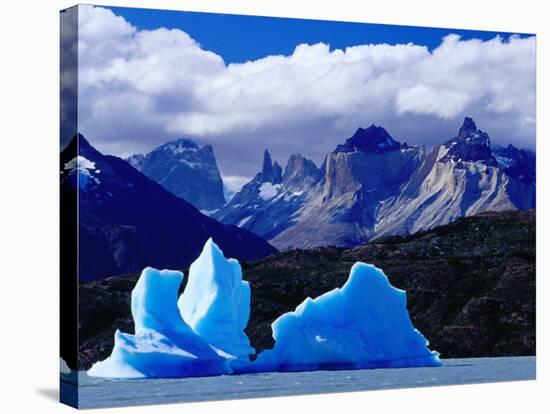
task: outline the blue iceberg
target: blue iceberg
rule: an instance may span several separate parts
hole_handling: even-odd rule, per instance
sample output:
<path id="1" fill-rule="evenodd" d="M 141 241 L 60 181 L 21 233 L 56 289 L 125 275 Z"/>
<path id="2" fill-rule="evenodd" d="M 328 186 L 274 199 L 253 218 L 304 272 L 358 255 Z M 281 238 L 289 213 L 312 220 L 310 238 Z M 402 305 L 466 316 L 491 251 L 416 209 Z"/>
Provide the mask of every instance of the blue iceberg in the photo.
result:
<path id="1" fill-rule="evenodd" d="M 406 295 L 404 291 L 393 287 L 384 273 L 375 266 L 358 262 L 352 268 L 349 278 L 342 288 L 337 288 L 314 299 L 308 298 L 292 312 L 287 313 L 278 318 L 272 325 L 275 344 L 273 349 L 262 352 L 254 362 L 246 363 L 234 362 L 232 367 L 236 373 L 253 372 L 317 370 L 324 369 L 397 368 L 441 365 L 438 353 L 428 350 L 428 342 L 424 337 L 412 324 L 406 306 Z"/>
<path id="2" fill-rule="evenodd" d="M 87 375 L 99 377 L 127 378 L 184 377 L 217 375 L 230 373 L 229 360 L 223 353 L 211 346 L 188 326 L 181 317 L 177 304 L 178 290 L 183 278 L 182 272 L 165 270 L 161 271 L 149 267 L 144 269 L 132 293 L 131 309 L 135 327 L 135 335 L 123 333 L 117 330 L 115 334 L 113 351 L 110 357 L 93 365 Z"/>
<path id="3" fill-rule="evenodd" d="M 349 278 L 342 288 L 337 288 L 314 299 L 308 298 L 292 312 L 280 316 L 272 325 L 275 344 L 273 349 L 264 351 L 253 362 L 248 357 L 255 352 L 244 332 L 249 319 L 251 290 L 248 282 L 242 280 L 242 270 L 237 260 L 225 258 L 222 252 L 212 240 L 208 240 L 200 256 L 191 266 L 187 286 L 178 301 L 177 294 L 183 278 L 182 272 L 148 268 L 144 269 L 133 291 L 131 308 L 135 326 L 135 335 L 116 332 L 114 347 L 110 357 L 93 365 L 88 374 L 92 376 L 123 378 L 185 377 L 218 375 L 235 373 L 331 369 L 396 368 L 440 365 L 439 354 L 428 349 L 428 342 L 412 324 L 406 306 L 406 293 L 392 286 L 384 273 L 373 265 L 358 262 L 352 268 Z"/>
<path id="4" fill-rule="evenodd" d="M 248 323 L 250 308 L 250 287 L 248 282 L 242 280 L 242 271 L 239 262 L 234 259 L 226 259 L 222 251 L 210 238 L 206 243 L 201 254 L 197 260 L 192 263 L 189 272 L 188 282 L 184 292 L 179 299 L 178 304 L 182 317 L 189 326 L 208 343 L 232 357 L 248 359 L 249 355 L 255 354 L 255 349 L 251 347 L 249 340 L 244 331 Z"/>

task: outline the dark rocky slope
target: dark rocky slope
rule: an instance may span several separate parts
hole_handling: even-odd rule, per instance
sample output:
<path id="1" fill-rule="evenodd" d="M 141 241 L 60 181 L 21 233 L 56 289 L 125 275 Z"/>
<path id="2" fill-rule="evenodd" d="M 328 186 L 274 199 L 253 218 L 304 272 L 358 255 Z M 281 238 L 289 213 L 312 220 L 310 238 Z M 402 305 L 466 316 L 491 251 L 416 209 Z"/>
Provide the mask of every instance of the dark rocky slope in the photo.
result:
<path id="1" fill-rule="evenodd" d="M 277 250 L 255 233 L 230 225 L 224 225 L 203 214 L 191 204 L 178 197 L 147 177 L 120 158 L 100 153 L 79 133 L 61 154 L 61 210 L 68 212 L 70 208 L 77 208 L 78 220 L 68 221 L 62 228 L 66 237 L 78 233 L 78 277 L 80 281 L 88 281 L 121 274 L 138 272 L 146 266 L 177 268 L 189 266 L 200 253 L 205 242 L 211 237 L 230 256 L 244 260 L 255 260 L 273 254 Z M 72 205 L 78 197 L 78 206 Z"/>
<path id="2" fill-rule="evenodd" d="M 393 237 L 377 240 L 353 249 L 333 248 L 329 247 L 285 252 L 243 265 L 244 278 L 249 280 L 252 288 L 252 306 L 251 317 L 247 331 L 253 345 L 259 352 L 273 345 L 270 324 L 282 313 L 292 310 L 308 296 L 315 297 L 344 283 L 354 262 L 361 261 L 372 263 L 383 269 L 394 285 L 407 291 L 409 311 L 416 327 L 430 340 L 432 348 L 440 352 L 443 358 L 458 357 L 519 355 L 535 355 L 535 210 L 483 214 L 458 220 L 451 224 L 406 237 Z M 134 275 L 114 277 L 84 284 L 80 288 L 80 356 L 81 370 L 90 367 L 92 363 L 109 355 L 115 328 L 132 333 L 133 328 L 130 316 L 130 292 L 138 277 Z"/>

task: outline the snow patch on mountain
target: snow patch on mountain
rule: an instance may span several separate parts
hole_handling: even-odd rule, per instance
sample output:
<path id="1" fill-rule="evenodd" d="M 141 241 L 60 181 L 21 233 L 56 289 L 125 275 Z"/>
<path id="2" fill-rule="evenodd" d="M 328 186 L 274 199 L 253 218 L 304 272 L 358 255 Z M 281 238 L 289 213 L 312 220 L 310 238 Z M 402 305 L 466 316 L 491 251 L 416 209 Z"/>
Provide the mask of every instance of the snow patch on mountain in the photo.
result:
<path id="1" fill-rule="evenodd" d="M 212 216 L 220 209 L 216 209 L 212 210 L 200 210 L 201 213 L 207 216 Z"/>
<path id="2" fill-rule="evenodd" d="M 514 162 L 515 161 L 511 158 L 500 156 L 496 155 L 495 157 L 497 161 L 500 168 L 505 169 L 506 169 L 512 166 Z"/>
<path id="3" fill-rule="evenodd" d="M 261 198 L 265 201 L 267 201 L 273 198 L 277 195 L 277 193 L 281 186 L 279 184 L 275 184 L 275 185 L 269 182 L 265 182 L 260 185 L 259 194 Z"/>
<path id="4" fill-rule="evenodd" d="M 204 167 L 199 163 L 193 162 L 183 159 L 180 160 L 180 162 L 185 164 L 194 169 Z"/>
<path id="5" fill-rule="evenodd" d="M 78 156 L 72 159 L 64 165 L 64 170 L 69 170 L 69 171 L 74 169 L 85 170 L 94 170 L 95 168 L 95 163 L 80 155 L 78 155 Z"/>
<path id="6" fill-rule="evenodd" d="M 180 140 L 175 143 L 171 143 L 167 144 L 164 148 L 165 150 L 170 151 L 175 155 L 190 152 L 196 152 L 199 150 L 199 146 L 195 143 L 189 140 Z"/>
<path id="7" fill-rule="evenodd" d="M 78 187 L 83 191 L 87 191 L 90 184 L 100 185 L 101 181 L 93 174 L 99 174 L 100 170 L 95 168 L 95 162 L 91 161 L 82 155 L 78 155 L 65 163 L 62 172 L 61 170 L 62 178 L 61 182 L 67 179 L 72 179 L 76 175 L 76 179 L 78 183 Z"/>
<path id="8" fill-rule="evenodd" d="M 248 216 L 239 221 L 239 223 L 237 223 L 237 226 L 240 227 L 244 226 L 252 217 L 253 216 Z"/>

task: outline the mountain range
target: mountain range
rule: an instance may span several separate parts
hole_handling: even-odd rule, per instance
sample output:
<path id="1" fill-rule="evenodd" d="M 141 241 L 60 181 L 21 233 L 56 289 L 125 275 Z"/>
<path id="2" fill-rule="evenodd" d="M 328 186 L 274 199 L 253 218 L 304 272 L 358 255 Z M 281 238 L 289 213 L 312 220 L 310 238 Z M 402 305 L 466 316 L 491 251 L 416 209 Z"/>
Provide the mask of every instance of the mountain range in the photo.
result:
<path id="1" fill-rule="evenodd" d="M 429 150 L 397 141 L 382 127 L 373 125 L 360 129 L 326 156 L 320 167 L 300 154 L 291 154 L 284 169 L 265 151 L 261 171 L 225 204 L 222 181 L 211 145 L 200 147 L 192 141 L 182 139 L 165 144 L 146 154 L 123 159 L 101 154 L 81 134 L 77 135 L 61 155 L 61 200 L 66 212 L 74 208 L 74 199 L 78 196 L 79 236 L 81 280 L 91 280 L 111 275 L 137 271 L 146 266 L 182 268 L 199 255 L 200 247 L 212 236 L 228 255 L 244 260 L 259 259 L 280 250 L 333 245 L 349 248 L 386 235 L 406 235 L 449 223 L 460 217 L 488 211 L 525 210 L 535 208 L 536 186 L 536 158 L 534 153 L 511 146 L 492 148 L 489 135 L 478 128 L 472 118 L 465 118 L 456 136 Z M 75 231 L 76 219 L 61 229 L 68 234 Z"/>
<path id="2" fill-rule="evenodd" d="M 266 150 L 262 170 L 233 197 L 231 201 L 213 215 L 219 221 L 247 229 L 266 239 L 278 249 L 307 248 L 330 245 L 351 247 L 382 236 L 391 235 L 406 235 L 449 223 L 459 217 L 472 215 L 486 211 L 523 210 L 534 208 L 536 192 L 535 155 L 511 146 L 492 150 L 489 134 L 477 128 L 473 119 L 466 117 L 456 136 L 427 151 L 423 146 L 412 146 L 396 141 L 383 127 L 372 125 L 365 129 L 360 127 L 353 135 L 327 155 L 321 167 L 299 154 L 291 155 L 283 173 Z"/>
<path id="3" fill-rule="evenodd" d="M 224 225 L 203 214 L 194 206 L 147 177 L 121 158 L 102 154 L 90 145 L 82 135 L 77 134 L 61 154 L 61 210 L 73 216 L 72 220 L 65 220 L 61 230 L 68 236 L 78 234 L 79 281 L 93 280 L 112 275 L 140 271 L 147 266 L 173 269 L 188 266 L 199 254 L 206 240 L 211 237 L 232 257 L 248 260 L 259 259 L 277 251 L 263 239 L 247 230 L 230 225 Z M 78 221 L 72 211 L 77 207 Z"/>

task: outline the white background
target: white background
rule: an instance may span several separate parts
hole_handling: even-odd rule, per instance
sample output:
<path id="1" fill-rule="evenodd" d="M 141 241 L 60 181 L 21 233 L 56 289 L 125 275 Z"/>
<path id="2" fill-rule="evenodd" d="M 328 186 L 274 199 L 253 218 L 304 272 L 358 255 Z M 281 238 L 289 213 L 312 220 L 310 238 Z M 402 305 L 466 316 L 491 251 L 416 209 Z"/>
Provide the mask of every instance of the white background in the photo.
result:
<path id="1" fill-rule="evenodd" d="M 58 122 L 58 62 L 59 10 L 74 4 L 67 1 L 55 0 L 17 1 L 4 1 L 0 13 L 0 131 L 0 385 L 0 411 L 7 413 L 24 412 L 33 413 L 68 412 L 73 409 L 57 404 L 58 370 Z M 548 154 L 546 142 L 548 133 L 548 81 L 542 75 L 549 72 L 549 10 L 544 10 L 544 1 L 426 1 L 361 1 L 341 0 L 323 3 L 292 0 L 173 1 L 167 0 L 120 0 L 98 4 L 339 20 L 536 33 L 538 68 L 537 135 L 538 179 L 537 364 L 538 380 L 533 382 L 427 388 L 299 397 L 279 398 L 105 410 L 106 412 L 167 413 L 185 412 L 208 413 L 238 410 L 247 413 L 306 412 L 386 412 L 459 413 L 470 412 L 525 413 L 542 412 L 550 406 L 549 367 L 544 348 L 548 343 L 548 329 L 542 330 L 548 308 L 541 298 L 548 298 L 548 285 L 542 279 L 548 272 L 548 257 L 544 257 L 549 227 L 546 208 L 548 204 Z"/>

